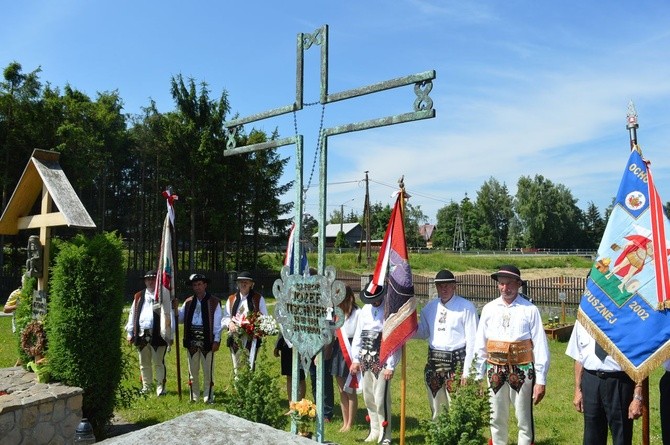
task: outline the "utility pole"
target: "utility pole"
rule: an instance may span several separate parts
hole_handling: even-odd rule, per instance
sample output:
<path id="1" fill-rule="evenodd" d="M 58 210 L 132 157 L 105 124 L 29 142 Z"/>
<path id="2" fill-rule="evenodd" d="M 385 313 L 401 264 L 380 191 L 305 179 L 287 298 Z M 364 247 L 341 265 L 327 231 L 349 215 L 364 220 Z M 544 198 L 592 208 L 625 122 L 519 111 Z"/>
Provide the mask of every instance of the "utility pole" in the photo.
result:
<path id="1" fill-rule="evenodd" d="M 463 252 L 466 248 L 466 242 L 464 234 L 463 225 L 463 219 L 460 214 L 456 216 L 455 223 L 455 227 L 453 239 L 453 250 Z"/>
<path id="2" fill-rule="evenodd" d="M 369 171 L 365 171 L 365 190 L 366 188 L 364 207 L 363 214 L 364 222 L 364 226 L 366 241 L 366 259 L 368 267 L 371 267 L 372 261 L 371 255 L 370 214 L 369 191 L 369 180 L 368 175 Z M 362 233 L 361 236 L 361 242 L 359 248 L 358 263 L 361 264 L 362 244 Z"/>
<path id="3" fill-rule="evenodd" d="M 341 210 L 341 211 L 340 231 L 338 231 L 342 233 L 342 236 L 344 236 L 343 228 L 344 218 L 344 206 L 345 204 L 354 200 L 356 199 L 354 198 L 352 198 L 340 204 Z M 339 232 L 338 235 L 339 237 Z"/>

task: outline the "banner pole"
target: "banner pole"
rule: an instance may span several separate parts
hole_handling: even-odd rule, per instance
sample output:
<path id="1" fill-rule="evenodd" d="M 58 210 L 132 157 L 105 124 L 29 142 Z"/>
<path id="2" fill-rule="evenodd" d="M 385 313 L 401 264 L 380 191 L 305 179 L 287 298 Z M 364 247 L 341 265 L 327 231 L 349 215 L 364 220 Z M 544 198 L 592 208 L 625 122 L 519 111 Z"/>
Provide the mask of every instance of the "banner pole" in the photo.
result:
<path id="1" fill-rule="evenodd" d="M 648 377 L 641 382 L 642 388 L 642 395 L 643 399 L 642 406 L 642 445 L 650 445 L 649 414 L 649 382 Z M 630 146 L 631 151 L 637 149 L 637 129 L 639 128 L 638 117 L 634 104 L 631 99 L 628 105 L 627 118 L 627 123 L 626 127 L 629 132 Z"/>
<path id="2" fill-rule="evenodd" d="M 172 238 L 173 266 L 173 274 L 175 286 L 175 297 L 173 300 L 173 309 L 175 316 L 175 336 L 173 344 L 175 349 L 176 363 L 177 385 L 178 396 L 180 403 L 182 400 L 181 374 L 180 363 L 180 355 L 179 332 L 179 320 L 178 311 L 179 309 L 178 304 L 179 302 L 176 296 L 177 278 L 177 268 L 176 261 L 174 261 L 177 246 L 176 237 L 176 231 L 173 224 L 172 229 L 173 234 Z"/>
<path id="3" fill-rule="evenodd" d="M 406 346 L 404 343 L 401 349 L 401 377 L 400 388 L 401 392 L 400 407 L 400 418 L 399 445 L 405 445 L 406 418 Z M 404 224 L 405 210 L 405 199 L 404 174 L 399 181 L 400 193 L 400 203 L 401 217 Z"/>
<path id="4" fill-rule="evenodd" d="M 406 413 L 406 347 L 404 344 L 401 349 L 402 350 L 401 365 L 401 379 L 400 386 L 401 394 L 400 417 L 399 445 L 405 445 Z"/>

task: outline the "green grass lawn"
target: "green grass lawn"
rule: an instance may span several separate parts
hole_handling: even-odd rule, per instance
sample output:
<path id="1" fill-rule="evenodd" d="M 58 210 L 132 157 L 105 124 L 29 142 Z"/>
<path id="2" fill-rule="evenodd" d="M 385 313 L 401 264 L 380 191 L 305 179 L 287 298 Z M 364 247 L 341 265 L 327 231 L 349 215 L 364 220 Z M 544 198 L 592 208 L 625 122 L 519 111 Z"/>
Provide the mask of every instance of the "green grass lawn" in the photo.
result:
<path id="1" fill-rule="evenodd" d="M 580 444 L 583 430 L 581 415 L 575 411 L 572 405 L 573 391 L 573 361 L 565 355 L 566 344 L 550 340 L 551 360 L 546 397 L 535 409 L 536 429 L 536 445 Z M 181 352 L 181 376 L 183 396 L 180 403 L 177 393 L 175 350 L 167 354 L 166 359 L 168 367 L 168 395 L 161 398 L 151 397 L 135 399 L 129 408 L 118 409 L 117 413 L 127 420 L 146 426 L 167 420 L 192 411 L 211 408 L 223 409 L 222 405 L 216 402 L 212 405 L 189 403 L 187 380 L 188 376 L 185 354 L 182 347 Z M 406 440 L 406 444 L 423 444 L 426 437 L 420 423 L 429 418 L 430 414 L 423 381 L 423 367 L 425 363 L 427 348 L 425 341 L 413 340 L 407 344 L 407 359 Z M 359 396 L 359 408 L 356 427 L 347 433 L 339 433 L 341 417 L 339 411 L 338 398 L 336 393 L 335 416 L 332 423 L 326 424 L 325 440 L 343 445 L 360 444 L 367 434 L 363 399 Z M 231 387 L 232 371 L 231 360 L 226 347 L 215 355 L 215 393 L 219 402 L 223 393 Z M 0 317 L 0 367 L 12 367 L 16 361 L 15 340 L 11 332 L 11 317 Z M 651 444 L 661 444 L 659 419 L 658 382 L 663 371 L 659 368 L 650 377 L 650 416 Z M 398 443 L 400 400 L 400 369 L 392 381 L 394 443 Z M 132 386 L 140 387 L 136 353 L 123 339 L 123 351 L 129 357 L 132 374 Z M 264 356 L 279 374 L 279 360 L 272 356 L 273 339 L 269 339 L 263 349 Z M 635 435 L 633 443 L 641 443 L 641 421 L 635 422 Z M 511 427 L 510 444 L 516 444 L 516 429 Z M 280 382 L 280 389 L 285 396 L 285 384 L 282 378 Z"/>

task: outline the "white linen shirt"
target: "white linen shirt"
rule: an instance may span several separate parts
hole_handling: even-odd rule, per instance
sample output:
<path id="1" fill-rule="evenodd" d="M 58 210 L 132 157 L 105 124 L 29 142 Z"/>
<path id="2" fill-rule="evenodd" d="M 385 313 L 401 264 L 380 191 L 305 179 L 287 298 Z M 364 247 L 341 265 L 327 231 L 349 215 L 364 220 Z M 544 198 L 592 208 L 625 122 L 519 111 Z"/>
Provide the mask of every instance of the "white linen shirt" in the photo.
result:
<path id="1" fill-rule="evenodd" d="M 346 318 L 343 324 L 340 328 L 345 337 L 349 339 L 353 338 L 355 334 L 356 329 L 358 322 L 358 317 L 360 309 L 356 307 L 353 307 L 352 311 L 348 318 Z"/>
<path id="2" fill-rule="evenodd" d="M 607 355 L 604 361 L 600 360 L 595 353 L 596 341 L 588 332 L 578 320 L 574 327 L 566 349 L 566 354 L 581 364 L 585 370 L 596 371 L 614 372 L 623 370 L 620 366 L 611 356 Z"/>
<path id="3" fill-rule="evenodd" d="M 548 344 L 540 313 L 536 306 L 518 294 L 513 302 L 508 305 L 504 302 L 503 297 L 499 297 L 486 304 L 482 310 L 475 339 L 475 352 L 479 377 L 483 377 L 486 370 L 487 351 L 486 346 L 487 340 L 494 340 L 510 342 L 531 339 L 533 344 L 534 365 L 537 384 L 546 385 L 546 379 L 549 367 L 549 353 Z"/>
<path id="4" fill-rule="evenodd" d="M 362 331 L 371 331 L 382 332 L 384 321 L 384 306 L 374 307 L 370 304 L 366 304 L 358 311 L 358 321 L 352 343 L 352 363 L 360 363 L 361 335 Z M 395 353 L 390 355 L 386 361 L 386 369 L 393 370 L 400 357 L 401 349 L 398 349 Z"/>
<path id="5" fill-rule="evenodd" d="M 148 329 L 150 331 L 153 327 L 153 315 L 154 293 L 145 288 L 143 297 L 144 301 L 139 317 L 139 327 L 140 331 Z M 135 306 L 134 302 L 131 304 L 128 322 L 126 326 L 126 331 L 128 335 L 132 336 L 134 328 Z"/>
<path id="6" fill-rule="evenodd" d="M 143 297 L 144 301 L 138 322 L 140 331 L 147 329 L 153 329 L 154 313 L 155 293 L 149 289 L 145 289 Z M 125 329 L 128 335 L 128 339 L 132 337 L 134 329 L 134 322 L 135 302 L 133 301 L 130 307 L 129 316 Z M 176 321 L 174 312 L 171 307 L 170 311 L 172 319 L 172 323 L 171 327 L 172 333 L 172 338 L 174 338 Z"/>
<path id="7" fill-rule="evenodd" d="M 421 312 L 418 329 L 413 338 L 428 339 L 429 347 L 436 350 L 445 351 L 453 351 L 465 347 L 466 353 L 463 368 L 463 375 L 467 376 L 471 367 L 474 356 L 475 341 L 478 319 L 476 309 L 473 303 L 458 295 L 453 295 L 451 299 L 444 305 L 439 297 L 428 302 Z"/>

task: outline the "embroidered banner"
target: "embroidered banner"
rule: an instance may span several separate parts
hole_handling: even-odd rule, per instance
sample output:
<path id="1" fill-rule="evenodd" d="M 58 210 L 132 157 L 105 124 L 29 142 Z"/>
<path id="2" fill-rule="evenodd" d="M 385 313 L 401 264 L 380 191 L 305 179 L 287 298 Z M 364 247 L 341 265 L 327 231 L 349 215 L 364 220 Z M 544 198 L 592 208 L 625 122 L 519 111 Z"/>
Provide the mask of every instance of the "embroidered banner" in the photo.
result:
<path id="1" fill-rule="evenodd" d="M 668 312 L 670 294 L 668 266 L 668 219 L 663 210 L 662 202 L 656 191 L 648 161 L 643 158 L 637 146 L 631 153 L 593 266 L 587 280 L 585 292 L 580 302 L 578 319 L 600 344 L 634 380 L 641 381 L 670 356 L 670 320 Z"/>
<path id="2" fill-rule="evenodd" d="M 172 314 L 171 307 L 172 301 L 175 297 L 174 272 L 174 263 L 172 245 L 173 247 L 173 235 L 175 216 L 173 203 L 178 197 L 167 190 L 162 193 L 167 201 L 167 213 L 164 222 L 161 240 L 161 244 L 155 291 L 156 304 L 160 304 L 161 335 L 165 341 L 169 343 L 173 340 L 174 328 L 172 325 Z"/>
<path id="3" fill-rule="evenodd" d="M 384 298 L 385 316 L 380 353 L 380 363 L 384 363 L 389 356 L 399 349 L 411 338 L 418 327 L 414 289 L 411 270 L 409 263 L 405 238 L 402 206 L 404 198 L 404 193 L 400 192 L 397 197 L 384 238 L 372 280 L 365 289 L 366 294 L 373 295 L 383 291 L 386 285 L 386 294 Z"/>

